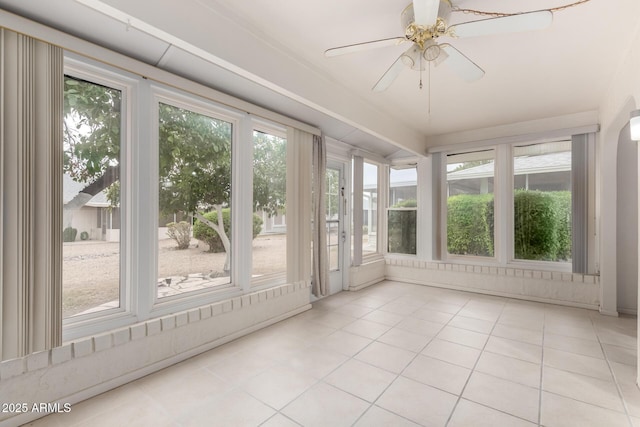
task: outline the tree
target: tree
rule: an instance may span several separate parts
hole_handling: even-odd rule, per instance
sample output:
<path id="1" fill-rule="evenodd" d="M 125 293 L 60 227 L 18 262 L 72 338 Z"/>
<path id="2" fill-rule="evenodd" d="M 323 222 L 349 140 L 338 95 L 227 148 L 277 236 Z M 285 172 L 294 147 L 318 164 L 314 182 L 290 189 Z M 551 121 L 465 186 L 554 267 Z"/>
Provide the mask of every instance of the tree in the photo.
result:
<path id="1" fill-rule="evenodd" d="M 167 215 L 182 212 L 195 217 L 215 231 L 220 237 L 226 253 L 225 272 L 229 269 L 230 244 L 223 221 L 222 208 L 229 208 L 231 193 L 231 151 L 232 127 L 230 123 L 179 107 L 159 103 L 159 205 L 161 213 Z M 121 91 L 70 77 L 65 77 L 64 96 L 64 171 L 76 181 L 87 184 L 74 199 L 65 205 L 65 212 L 80 208 L 99 192 L 106 190 L 111 204 L 116 207 L 119 203 L 119 165 L 121 130 Z M 286 143 L 284 139 L 256 132 L 254 189 L 254 207 L 273 215 L 284 208 L 286 189 Z M 216 223 L 204 217 L 204 213 L 212 210 L 217 211 Z"/>
<path id="2" fill-rule="evenodd" d="M 253 165 L 254 169 L 253 190 L 253 202 L 254 212 L 261 211 L 265 212 L 270 216 L 276 215 L 285 208 L 286 192 L 286 140 L 282 138 L 268 134 L 256 131 L 254 134 L 254 156 Z"/>

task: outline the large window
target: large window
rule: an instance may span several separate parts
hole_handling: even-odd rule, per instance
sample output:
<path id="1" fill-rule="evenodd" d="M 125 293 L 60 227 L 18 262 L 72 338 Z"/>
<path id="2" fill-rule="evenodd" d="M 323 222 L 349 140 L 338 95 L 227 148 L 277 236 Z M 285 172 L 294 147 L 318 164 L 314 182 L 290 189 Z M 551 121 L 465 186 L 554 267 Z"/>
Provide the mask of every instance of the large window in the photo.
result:
<path id="1" fill-rule="evenodd" d="M 181 294 L 230 283 L 231 255 L 231 143 L 232 127 L 230 123 L 188 108 L 160 102 L 158 106 L 159 128 L 159 211 L 162 218 L 171 222 L 159 222 L 158 277 L 157 290 L 159 298 Z"/>
<path id="2" fill-rule="evenodd" d="M 120 223 L 120 156 L 121 148 L 123 91 L 107 85 L 68 75 L 64 79 L 63 190 L 63 266 L 63 318 L 120 307 Z"/>
<path id="3" fill-rule="evenodd" d="M 514 219 L 513 238 L 515 259 L 543 261 L 566 262 L 571 260 L 572 233 L 571 180 L 571 141 L 562 141 L 513 147 L 513 174 L 514 190 L 513 199 Z"/>
<path id="4" fill-rule="evenodd" d="M 286 209 L 287 142 L 285 138 L 261 131 L 253 131 L 254 146 L 253 161 L 253 216 L 252 275 L 255 280 L 263 280 L 277 276 L 283 278 L 286 273 L 286 241 L 287 237 L 286 214 Z"/>
<path id="5" fill-rule="evenodd" d="M 388 253 L 416 254 L 417 201 L 417 171 L 416 166 L 392 166 L 389 170 L 389 198 L 388 221 Z"/>
<path id="6" fill-rule="evenodd" d="M 494 194 L 495 156 L 494 149 L 477 152 L 451 155 L 447 156 L 446 188 L 447 226 L 446 232 L 448 253 L 454 255 L 494 257 Z"/>

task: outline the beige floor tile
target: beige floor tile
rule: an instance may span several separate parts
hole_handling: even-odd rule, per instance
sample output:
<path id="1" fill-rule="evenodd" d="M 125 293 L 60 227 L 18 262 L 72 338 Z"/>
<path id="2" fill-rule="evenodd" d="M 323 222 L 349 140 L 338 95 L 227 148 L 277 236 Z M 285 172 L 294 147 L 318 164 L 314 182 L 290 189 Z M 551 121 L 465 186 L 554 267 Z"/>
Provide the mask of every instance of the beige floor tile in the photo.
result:
<path id="1" fill-rule="evenodd" d="M 457 315 L 447 324 L 450 326 L 456 327 L 473 331 L 485 334 L 489 334 L 494 326 L 495 322 L 461 316 Z"/>
<path id="2" fill-rule="evenodd" d="M 598 341 L 598 338 L 594 329 L 586 324 L 581 324 L 581 326 L 573 326 L 559 322 L 553 322 L 545 321 L 545 332 L 576 338 L 594 341 Z"/>
<path id="3" fill-rule="evenodd" d="M 621 330 L 598 330 L 597 333 L 600 341 L 604 344 L 608 344 L 616 346 L 625 347 L 632 349 L 636 348 L 636 335 L 635 331 Z"/>
<path id="4" fill-rule="evenodd" d="M 485 351 L 496 353 L 534 363 L 541 363 L 542 357 L 542 347 L 540 346 L 499 337 L 491 336 L 488 341 L 485 347 Z"/>
<path id="5" fill-rule="evenodd" d="M 526 386 L 474 371 L 461 397 L 482 404 L 517 417 L 522 418 L 534 423 L 538 423 L 539 393 L 538 389 Z"/>
<path id="6" fill-rule="evenodd" d="M 548 427 L 629 427 L 629 419 L 625 414 L 599 407 L 543 391 L 541 407 L 541 424 Z"/>
<path id="7" fill-rule="evenodd" d="M 510 381 L 531 387 L 539 388 L 541 380 L 541 365 L 536 363 L 529 362 L 499 354 L 484 351 L 481 356 L 474 370 Z"/>
<path id="8" fill-rule="evenodd" d="M 385 298 L 381 298 L 374 296 L 363 296 L 352 301 L 352 304 L 359 305 L 367 308 L 376 309 L 389 302 L 389 300 Z"/>
<path id="9" fill-rule="evenodd" d="M 301 425 L 308 427 L 320 427 L 333 426 L 337 427 L 346 426 L 351 426 L 369 408 L 370 404 L 365 401 L 325 383 L 322 382 L 317 384 L 284 408 L 281 412 L 285 415 Z"/>
<path id="10" fill-rule="evenodd" d="M 605 360 L 576 354 L 553 349 L 545 349 L 544 356 L 544 365 L 563 370 L 589 376 L 611 381 L 612 377 L 608 364 Z"/>
<path id="11" fill-rule="evenodd" d="M 604 352 L 605 350 L 606 357 L 609 361 L 614 362 L 625 364 L 632 366 L 636 365 L 638 360 L 637 355 L 636 349 L 627 347 L 622 347 L 609 344 L 603 344 Z"/>
<path id="12" fill-rule="evenodd" d="M 434 387 L 456 395 L 461 393 L 472 370 L 436 359 L 428 357 L 422 355 L 418 355 L 401 374 L 408 378 Z"/>
<path id="13" fill-rule="evenodd" d="M 318 380 L 310 375 L 298 372 L 289 367 L 280 366 L 276 366 L 248 380 L 243 386 L 244 390 L 254 397 L 274 408 L 279 410 L 316 383 Z"/>
<path id="14" fill-rule="evenodd" d="M 498 323 L 492 331 L 492 335 L 495 336 L 541 346 L 543 342 L 543 335 L 542 331 L 535 330 Z"/>
<path id="15" fill-rule="evenodd" d="M 340 389 L 372 403 L 390 385 L 397 375 L 363 362 L 353 359 L 351 359 L 326 377 L 324 381 Z"/>
<path id="16" fill-rule="evenodd" d="M 380 307 L 379 310 L 385 311 L 406 316 L 407 316 L 418 310 L 424 303 L 410 302 L 396 301 L 392 301 Z"/>
<path id="17" fill-rule="evenodd" d="M 296 353 L 282 363 L 299 372 L 305 373 L 312 376 L 317 379 L 323 378 L 339 366 L 349 359 L 349 356 L 318 346 L 311 346 Z"/>
<path id="18" fill-rule="evenodd" d="M 434 336 L 442 329 L 444 325 L 442 324 L 420 319 L 413 317 L 408 317 L 398 323 L 395 327 L 415 333 L 420 334 L 427 336 Z"/>
<path id="19" fill-rule="evenodd" d="M 427 309 L 423 308 L 414 312 L 411 316 L 419 319 L 426 320 L 432 322 L 441 324 L 445 324 L 449 322 L 454 316 L 453 314 L 438 311 L 431 309 Z"/>
<path id="20" fill-rule="evenodd" d="M 433 301 L 427 302 L 424 308 L 431 310 L 439 311 L 451 314 L 457 314 L 461 309 L 464 304 L 454 304 L 442 301 L 437 300 Z"/>
<path id="21" fill-rule="evenodd" d="M 437 339 L 434 339 L 421 353 L 421 354 L 470 369 L 474 366 L 480 354 L 480 350 L 454 343 Z"/>
<path id="22" fill-rule="evenodd" d="M 543 372 L 543 390 L 580 401 L 614 410 L 620 412 L 624 412 L 624 408 L 616 386 L 614 382 L 599 379 L 548 367 L 544 367 Z"/>
<path id="23" fill-rule="evenodd" d="M 258 425 L 267 420 L 274 415 L 276 411 L 243 391 L 235 390 L 221 397 L 214 399 L 208 399 L 204 398 L 198 402 L 198 405 L 180 413 L 175 419 L 182 426 L 188 427 L 211 426 L 227 427 L 230 426 L 247 426 Z"/>
<path id="24" fill-rule="evenodd" d="M 225 359 L 205 369 L 207 369 L 232 385 L 238 385 L 255 376 L 273 366 L 278 362 L 265 356 L 258 354 L 254 351 L 244 351 L 236 354 L 233 358 Z"/>
<path id="25" fill-rule="evenodd" d="M 596 358 L 604 359 L 604 355 L 600 343 L 597 341 L 576 338 L 545 332 L 544 339 L 544 347 L 546 347 Z"/>
<path id="26" fill-rule="evenodd" d="M 338 329 L 343 327 L 357 319 L 354 317 L 336 313 L 332 311 L 327 311 L 309 320 L 312 322 L 318 323 L 322 325 Z"/>
<path id="27" fill-rule="evenodd" d="M 362 416 L 354 426 L 355 427 L 419 427 L 419 425 L 405 418 L 399 416 L 374 405 Z"/>
<path id="28" fill-rule="evenodd" d="M 479 349 L 483 348 L 489 337 L 488 335 L 472 331 L 451 326 L 446 326 L 438 333 L 437 338 L 443 340 L 452 342 Z"/>
<path id="29" fill-rule="evenodd" d="M 367 347 L 355 356 L 354 358 L 394 373 L 399 374 L 411 361 L 416 355 L 416 353 L 386 344 L 378 342 L 374 342 Z"/>
<path id="30" fill-rule="evenodd" d="M 533 423 L 476 403 L 462 398 L 458 403 L 451 419 L 447 425 L 447 427 L 532 427 L 537 426 L 537 424 Z"/>
<path id="31" fill-rule="evenodd" d="M 342 328 L 342 330 L 351 333 L 361 336 L 366 338 L 375 339 L 379 337 L 386 332 L 392 327 L 371 321 L 362 319 L 359 319 L 355 321 Z"/>
<path id="32" fill-rule="evenodd" d="M 363 317 L 363 319 L 379 323 L 390 326 L 395 326 L 405 318 L 405 316 L 400 315 L 381 310 L 377 310 L 370 313 Z"/>
<path id="33" fill-rule="evenodd" d="M 332 310 L 335 313 L 341 314 L 356 318 L 360 318 L 374 310 L 368 307 L 352 303 L 348 303 Z"/>
<path id="34" fill-rule="evenodd" d="M 467 305 L 458 312 L 459 315 L 493 322 L 497 321 L 501 313 L 502 308 L 486 308 L 481 306 L 475 307 Z"/>
<path id="35" fill-rule="evenodd" d="M 264 423 L 259 426 L 262 427 L 298 427 L 301 425 L 281 414 L 277 413 Z"/>
<path id="36" fill-rule="evenodd" d="M 412 380 L 400 376 L 383 394 L 376 403 L 379 406 L 419 424 L 431 426 L 445 426 L 446 423 L 457 400 L 456 396 Z"/>
<path id="37" fill-rule="evenodd" d="M 365 347 L 370 344 L 373 340 L 340 330 L 338 330 L 330 335 L 319 340 L 318 345 L 328 349 L 351 357 L 361 351 Z"/>
<path id="38" fill-rule="evenodd" d="M 433 337 L 417 334 L 398 328 L 392 328 L 376 340 L 396 347 L 397 347 L 414 352 L 420 352 L 433 338 Z"/>

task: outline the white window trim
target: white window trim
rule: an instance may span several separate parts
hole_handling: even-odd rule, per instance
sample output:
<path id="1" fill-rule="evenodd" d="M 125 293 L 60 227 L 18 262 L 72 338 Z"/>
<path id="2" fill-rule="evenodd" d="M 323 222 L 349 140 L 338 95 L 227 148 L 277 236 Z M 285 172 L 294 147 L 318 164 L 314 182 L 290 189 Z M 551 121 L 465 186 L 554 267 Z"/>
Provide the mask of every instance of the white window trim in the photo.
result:
<path id="1" fill-rule="evenodd" d="M 513 229 L 514 225 L 513 218 L 513 148 L 528 142 L 534 144 L 559 141 L 571 137 L 563 136 L 540 138 L 529 141 L 518 138 L 512 141 L 502 142 L 496 145 L 481 145 L 473 144 L 466 147 L 448 151 L 435 150 L 435 155 L 443 155 L 440 177 L 441 196 L 440 205 L 441 218 L 440 225 L 442 262 L 476 265 L 486 265 L 500 267 L 508 267 L 537 270 L 568 272 L 572 271 L 571 262 L 559 262 L 514 259 Z M 447 187 L 446 154 L 461 154 L 480 150 L 494 150 L 495 154 L 494 185 L 494 257 L 469 256 L 449 254 L 447 248 Z"/>

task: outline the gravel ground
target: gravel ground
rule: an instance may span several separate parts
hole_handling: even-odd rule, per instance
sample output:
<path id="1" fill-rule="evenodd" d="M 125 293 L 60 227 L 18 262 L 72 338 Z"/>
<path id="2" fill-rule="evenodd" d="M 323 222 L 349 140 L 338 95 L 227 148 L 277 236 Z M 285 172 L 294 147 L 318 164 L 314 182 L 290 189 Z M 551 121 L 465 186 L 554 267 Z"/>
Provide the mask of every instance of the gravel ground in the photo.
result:
<path id="1" fill-rule="evenodd" d="M 63 316 L 68 317 L 109 302 L 118 300 L 119 284 L 119 242 L 87 241 L 79 242 L 64 243 L 63 252 Z M 197 273 L 209 274 L 222 271 L 225 259 L 225 253 L 209 253 L 207 245 L 194 239 L 187 250 L 177 250 L 175 240 L 162 238 L 159 242 L 159 278 L 181 276 Z M 273 234 L 255 237 L 253 245 L 253 274 L 265 274 L 285 270 L 286 236 Z"/>

